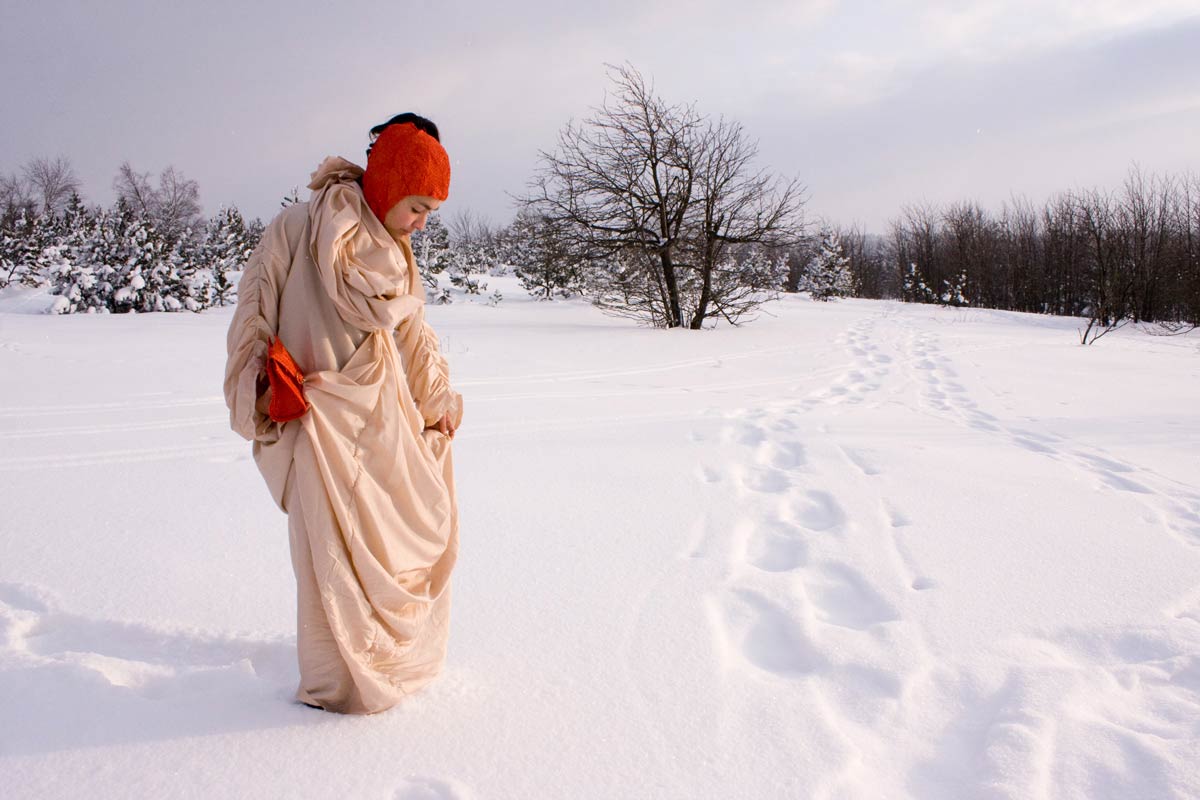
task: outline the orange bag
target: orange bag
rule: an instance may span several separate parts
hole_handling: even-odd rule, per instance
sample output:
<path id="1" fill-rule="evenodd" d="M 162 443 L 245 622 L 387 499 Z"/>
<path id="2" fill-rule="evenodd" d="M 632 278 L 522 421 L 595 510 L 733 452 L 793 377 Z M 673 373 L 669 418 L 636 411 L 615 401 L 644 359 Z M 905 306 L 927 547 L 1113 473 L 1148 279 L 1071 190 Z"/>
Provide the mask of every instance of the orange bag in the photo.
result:
<path id="1" fill-rule="evenodd" d="M 272 395 L 269 407 L 269 415 L 272 420 L 279 422 L 285 422 L 297 419 L 307 412 L 310 406 L 304 397 L 303 390 L 304 376 L 278 337 L 270 341 L 266 366 L 267 375 L 270 383 Z"/>

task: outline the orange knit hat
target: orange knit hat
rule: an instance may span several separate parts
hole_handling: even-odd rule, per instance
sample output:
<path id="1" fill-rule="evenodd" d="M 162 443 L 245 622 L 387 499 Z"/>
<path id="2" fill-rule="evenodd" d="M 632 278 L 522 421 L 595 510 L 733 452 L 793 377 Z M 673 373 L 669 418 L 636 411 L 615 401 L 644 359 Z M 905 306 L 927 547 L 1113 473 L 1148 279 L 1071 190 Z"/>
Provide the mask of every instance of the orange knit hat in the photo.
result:
<path id="1" fill-rule="evenodd" d="M 427 196 L 440 200 L 447 200 L 450 180 L 450 163 L 447 153 L 439 141 L 411 123 L 401 123 L 388 126 L 372 144 L 362 182 L 363 194 L 369 206 L 379 220 L 383 221 L 393 206 L 406 196 L 413 195 Z"/>

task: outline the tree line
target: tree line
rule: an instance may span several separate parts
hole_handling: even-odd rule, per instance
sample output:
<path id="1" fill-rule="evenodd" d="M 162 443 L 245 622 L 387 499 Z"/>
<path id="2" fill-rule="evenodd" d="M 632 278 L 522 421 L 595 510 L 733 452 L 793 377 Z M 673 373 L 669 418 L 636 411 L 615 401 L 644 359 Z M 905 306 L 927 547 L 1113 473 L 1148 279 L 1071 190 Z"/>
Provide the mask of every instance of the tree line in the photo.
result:
<path id="1" fill-rule="evenodd" d="M 236 302 L 237 277 L 260 240 L 265 225 L 258 219 L 245 220 L 235 205 L 224 207 L 208 220 L 201 215 L 198 183 L 169 166 L 156 177 L 136 170 L 127 162 L 121 165 L 112 183 L 117 197 L 112 207 L 89 206 L 82 201 L 79 181 L 68 159 L 33 158 L 17 172 L 0 175 L 0 289 L 12 284 L 48 289 L 55 297 L 51 310 L 56 313 L 112 313 L 160 311 L 197 311 Z M 430 302 L 448 303 L 457 295 L 485 295 L 487 274 L 501 272 L 504 236 L 466 211 L 445 225 L 437 214 L 430 217 L 425 231 L 415 233 L 413 243 Z M 281 201 L 283 207 L 302 201 L 296 186 Z M 483 298 L 494 304 L 502 298 L 498 291 Z"/>
<path id="2" fill-rule="evenodd" d="M 905 206 L 885 235 L 873 237 L 855 228 L 841 233 L 858 296 L 1084 317 L 1088 322 L 1084 343 L 1130 322 L 1149 322 L 1168 333 L 1200 326 L 1200 175 L 1150 175 L 1134 165 L 1120 188 L 1063 191 L 1038 206 L 1023 198 L 1015 198 L 995 214 L 970 201 L 941 207 L 929 204 Z"/>
<path id="3" fill-rule="evenodd" d="M 201 214 L 198 184 L 169 166 L 155 180 L 125 162 L 112 182 L 118 198 L 110 208 L 86 205 L 80 196 L 80 182 L 67 158 L 33 158 L 17 172 L 0 176 L 0 289 L 13 283 L 48 288 L 56 297 L 51 310 L 57 313 L 86 313 L 200 310 L 235 300 L 235 275 L 258 243 L 264 225 L 257 219 L 247 222 L 235 206 L 225 207 L 207 221 Z"/>
<path id="4" fill-rule="evenodd" d="M 484 296 L 488 276 L 514 269 L 524 289 L 540 300 L 581 295 L 603 310 L 659 327 L 703 328 L 718 320 L 739 324 L 782 292 L 806 292 L 815 299 L 852 296 L 1078 316 L 1088 319 L 1084 344 L 1129 322 L 1154 322 L 1163 332 L 1180 332 L 1200 325 L 1200 175 L 1151 175 L 1134 166 L 1120 188 L 1063 191 L 1041 205 L 1016 197 L 996 214 L 973 202 L 905 206 L 883 235 L 806 220 L 807 192 L 798 179 L 773 175 L 756 166 L 757 145 L 736 122 L 664 99 L 635 67 L 609 65 L 612 90 L 588 118 L 564 125 L 554 148 L 542 152 L 511 223 L 497 229 L 466 211 L 444 224 L 437 214 L 412 239 L 431 302 L 450 302 L 454 294 Z M 65 159 L 35 159 L 14 175 L 0 175 L 0 288 L 14 280 L 53 287 L 58 312 L 198 309 L 230 302 L 236 288 L 230 282 L 259 239 L 263 225 L 228 207 L 209 220 L 201 219 L 197 185 L 169 167 L 153 180 L 123 163 L 113 183 L 118 202 L 110 209 L 87 208 L 78 197 L 78 182 Z M 282 203 L 300 202 L 297 189 Z"/>

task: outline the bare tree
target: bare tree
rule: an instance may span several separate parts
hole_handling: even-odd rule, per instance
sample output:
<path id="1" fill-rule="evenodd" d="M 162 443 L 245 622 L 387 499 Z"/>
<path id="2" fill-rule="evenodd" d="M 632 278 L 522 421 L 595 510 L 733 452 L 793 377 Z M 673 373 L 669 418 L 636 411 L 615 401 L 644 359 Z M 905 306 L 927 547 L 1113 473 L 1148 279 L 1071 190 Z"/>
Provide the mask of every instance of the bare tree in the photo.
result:
<path id="1" fill-rule="evenodd" d="M 152 217 L 157 205 L 157 200 L 154 189 L 150 182 L 148 172 L 137 172 L 127 160 L 120 165 L 113 183 L 113 188 L 118 198 L 124 200 L 130 209 L 140 217 Z"/>
<path id="2" fill-rule="evenodd" d="M 1172 203 L 1175 192 L 1173 180 L 1155 175 L 1146 176 L 1136 163 L 1128 174 L 1118 201 L 1118 212 L 1120 224 L 1128 239 L 1128 256 L 1135 299 L 1131 305 L 1130 312 L 1135 321 L 1154 318 L 1165 270 L 1172 217 Z"/>
<path id="3" fill-rule="evenodd" d="M 1024 311 L 1045 312 L 1046 279 L 1039 214 L 1030 200 L 1022 196 L 1014 196 L 1003 208 L 997 228 L 1002 240 L 999 245 L 1011 282 L 1012 308 Z"/>
<path id="4" fill-rule="evenodd" d="M 495 233 L 489 221 L 468 208 L 457 210 L 447 223 L 447 228 L 452 242 L 456 244 L 467 244 L 483 246 L 490 246 L 494 243 Z"/>
<path id="5" fill-rule="evenodd" d="M 148 219 L 169 242 L 175 242 L 189 229 L 198 230 L 203 223 L 199 198 L 199 186 L 195 180 L 187 178 L 171 165 L 160 173 L 157 189 L 151 184 L 149 172 L 137 172 L 127 160 L 122 163 L 113 182 L 113 187 L 117 194 L 138 217 Z"/>
<path id="6" fill-rule="evenodd" d="M 1078 196 L 1080 221 L 1084 230 L 1088 247 L 1085 286 L 1088 320 L 1086 328 L 1081 331 L 1081 344 L 1090 344 L 1102 336 L 1125 325 L 1132 317 L 1132 304 L 1135 276 L 1132 267 L 1128 230 L 1123 226 L 1121 208 L 1109 195 L 1097 189 Z"/>
<path id="7" fill-rule="evenodd" d="M 80 193 L 80 182 L 69 160 L 61 156 L 53 158 L 39 157 L 31 159 L 22 169 L 34 201 L 40 206 L 41 214 L 57 214 L 63 211 L 71 195 Z"/>
<path id="8" fill-rule="evenodd" d="M 199 186 L 197 181 L 187 178 L 172 166 L 167 166 L 160 175 L 157 196 L 157 211 L 155 221 L 161 231 L 169 241 L 175 241 L 189 229 L 198 230 L 203 224 L 199 195 Z"/>
<path id="9" fill-rule="evenodd" d="M 902 300 L 924 302 L 931 300 L 932 287 L 939 286 L 949 273 L 942 269 L 939 242 L 940 237 L 939 222 L 942 213 L 932 204 L 904 205 L 900 218 L 892 222 L 889 245 L 893 262 L 896 268 L 896 284 L 901 287 Z"/>
<path id="10" fill-rule="evenodd" d="M 855 296 L 879 299 L 887 296 L 893 289 L 889 281 L 891 274 L 887 268 L 887 262 L 883 239 L 879 236 L 866 233 L 859 225 L 855 224 L 849 228 L 835 227 L 834 231 L 849 261 L 849 266 L 853 279 L 853 284 L 857 289 Z"/>
<path id="11" fill-rule="evenodd" d="M 22 215 L 31 216 L 36 213 L 37 207 L 29 184 L 22 176 L 15 174 L 6 175 L 0 174 L 0 222 L 6 227 Z"/>
<path id="12" fill-rule="evenodd" d="M 690 323 L 691 329 L 700 329 L 711 309 L 732 323 L 758 305 L 762 292 L 777 290 L 784 276 L 771 270 L 745 270 L 737 268 L 738 261 L 731 270 L 718 270 L 729 245 L 759 245 L 770 251 L 798 244 L 803 234 L 804 189 L 797 179 L 783 180 L 751 167 L 757 152 L 757 145 L 746 138 L 741 125 L 721 119 L 708 124 L 697 144 L 695 162 L 698 166 L 695 184 L 696 200 L 691 207 L 695 216 L 690 226 L 699 232 L 697 267 L 700 289 Z"/>
<path id="13" fill-rule="evenodd" d="M 780 183 L 763 173 L 749 171 L 756 150 L 737 124 L 706 119 L 690 104 L 667 104 L 633 66 L 608 66 L 614 92 L 582 123 L 570 122 L 560 131 L 557 150 L 540 153 L 541 165 L 520 203 L 560 236 L 566 257 L 587 264 L 589 294 L 599 307 L 666 327 L 698 327 L 715 314 L 734 322 L 778 286 L 759 286 L 764 274 L 758 267 L 738 271 L 730 245 L 775 245 L 791 239 L 803 223 L 797 218 L 804 199 L 798 182 Z"/>

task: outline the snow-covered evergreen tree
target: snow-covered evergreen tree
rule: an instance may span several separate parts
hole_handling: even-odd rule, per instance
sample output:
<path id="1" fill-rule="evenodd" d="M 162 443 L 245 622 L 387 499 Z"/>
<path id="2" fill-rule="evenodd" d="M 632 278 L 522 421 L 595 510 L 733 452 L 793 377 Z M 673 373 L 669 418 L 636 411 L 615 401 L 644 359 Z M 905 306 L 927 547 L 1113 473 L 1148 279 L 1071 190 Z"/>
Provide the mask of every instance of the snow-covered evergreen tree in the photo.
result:
<path id="1" fill-rule="evenodd" d="M 427 218 L 425 228 L 412 233 L 410 240 L 420 273 L 427 289 L 427 298 L 430 302 L 443 303 L 451 302 L 447 291 L 439 285 L 438 276 L 451 265 L 451 253 L 449 232 L 437 214 L 430 214 Z"/>
<path id="2" fill-rule="evenodd" d="M 206 253 L 203 241 L 196 235 L 187 235 L 175 242 L 167 256 L 169 268 L 169 279 L 173 292 L 163 299 L 168 311 L 184 310 L 197 312 L 214 304 L 215 300 L 214 280 L 216 275 Z"/>
<path id="3" fill-rule="evenodd" d="M 500 259 L 515 266 L 517 276 L 523 288 L 536 299 L 551 300 L 555 295 L 564 298 L 584 292 L 584 278 L 582 266 L 567 255 L 564 248 L 556 244 L 555 238 L 542 220 L 527 212 L 520 212 L 500 237 Z"/>
<path id="4" fill-rule="evenodd" d="M 148 218 L 138 217 L 130 221 L 126 233 L 126 259 L 117 265 L 112 277 L 113 290 L 109 303 L 110 310 L 116 312 L 168 310 L 163 297 L 169 290 L 171 282 L 166 263 L 166 243 L 159 235 Z"/>
<path id="5" fill-rule="evenodd" d="M 133 216 L 125 200 L 119 200 L 113 209 L 97 213 L 79 233 L 80 241 L 76 248 L 74 261 L 51 274 L 52 293 L 60 296 L 53 309 L 57 313 L 104 313 L 112 310 L 111 303 L 120 265 L 126 262 L 130 254 L 127 233 Z"/>
<path id="6" fill-rule="evenodd" d="M 40 286 L 45 280 L 45 275 L 42 271 L 43 251 L 55 243 L 53 218 L 22 208 L 0 232 L 0 289 L 14 282 L 30 286 Z"/>
<path id="7" fill-rule="evenodd" d="M 853 291 L 853 282 L 849 258 L 846 256 L 837 233 L 828 227 L 821 227 L 817 249 L 805 269 L 801 283 L 802 290 L 808 291 L 813 300 L 826 301 L 832 298 L 851 295 Z"/>
<path id="8" fill-rule="evenodd" d="M 943 290 L 937 297 L 937 302 L 943 305 L 958 307 L 970 305 L 966 296 L 967 274 L 964 268 L 956 278 L 953 284 L 948 280 L 943 280 Z"/>
<path id="9" fill-rule="evenodd" d="M 496 262 L 494 248 L 484 242 L 460 242 L 452 245 L 449 252 L 449 263 L 447 269 L 447 274 L 452 285 L 462 290 L 466 295 L 480 295 L 487 287 L 487 282 L 481 277 L 488 274 Z"/>
<path id="10" fill-rule="evenodd" d="M 211 293 L 208 303 L 212 305 L 224 305 L 234 302 L 236 289 L 235 276 L 243 267 L 257 243 L 257 238 L 252 242 L 252 236 L 241 214 L 236 207 L 230 206 L 219 211 L 208 223 L 203 253 L 211 273 L 209 285 Z"/>

